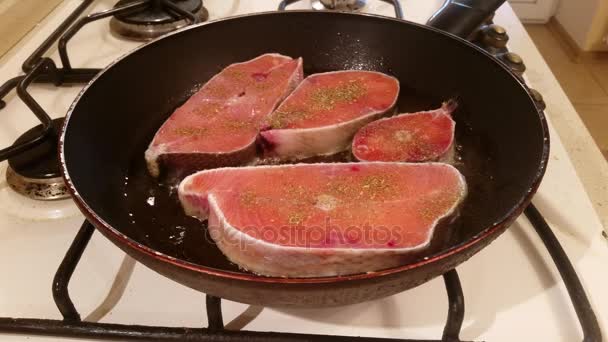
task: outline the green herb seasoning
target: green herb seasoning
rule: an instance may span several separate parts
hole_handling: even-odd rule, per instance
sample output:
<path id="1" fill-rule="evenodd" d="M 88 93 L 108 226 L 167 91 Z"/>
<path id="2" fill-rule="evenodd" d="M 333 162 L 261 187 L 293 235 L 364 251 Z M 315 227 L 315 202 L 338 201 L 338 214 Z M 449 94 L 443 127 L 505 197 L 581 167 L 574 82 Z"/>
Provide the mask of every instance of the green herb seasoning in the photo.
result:
<path id="1" fill-rule="evenodd" d="M 173 132 L 176 134 L 184 136 L 197 136 L 205 134 L 208 130 L 207 128 L 201 127 L 179 127 L 181 128 L 176 128 Z"/>
<path id="2" fill-rule="evenodd" d="M 302 110 L 286 110 L 278 110 L 274 112 L 270 118 L 270 123 L 271 127 L 276 129 L 287 128 L 292 122 L 304 119 L 310 116 L 310 112 Z"/>
<path id="3" fill-rule="evenodd" d="M 312 109 L 315 110 L 332 110 L 337 104 L 344 103 L 353 103 L 365 93 L 365 88 L 359 80 L 353 79 L 334 87 L 321 88 L 313 90 L 310 96 Z"/>
<path id="4" fill-rule="evenodd" d="M 192 113 L 193 113 L 199 116 L 208 117 L 212 117 L 220 113 L 221 111 L 224 107 L 222 104 L 213 103 L 209 103 L 204 105 L 203 105 L 193 110 Z"/>
<path id="5" fill-rule="evenodd" d="M 289 128 L 290 125 L 296 122 L 304 120 L 310 117 L 313 112 L 333 110 L 338 104 L 352 104 L 362 96 L 366 90 L 361 81 L 356 78 L 332 87 L 326 87 L 315 89 L 310 93 L 310 110 L 294 108 L 282 108 L 276 111 L 270 116 L 269 121 L 270 126 L 275 129 Z"/>

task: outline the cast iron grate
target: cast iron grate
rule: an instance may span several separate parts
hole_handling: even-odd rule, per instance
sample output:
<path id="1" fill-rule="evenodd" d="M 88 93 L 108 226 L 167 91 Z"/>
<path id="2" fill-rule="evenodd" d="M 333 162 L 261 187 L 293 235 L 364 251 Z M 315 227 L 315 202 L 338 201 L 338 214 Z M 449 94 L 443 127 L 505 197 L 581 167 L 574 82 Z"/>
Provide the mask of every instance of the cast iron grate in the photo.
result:
<path id="1" fill-rule="evenodd" d="M 196 23 L 198 19 L 190 13 L 182 10 L 178 7 L 173 5 L 170 0 L 137 0 L 126 4 L 122 6 L 80 17 L 83 12 L 97 0 L 83 0 L 80 4 L 34 52 L 27 58 L 22 67 L 25 74 L 10 79 L 0 86 L 0 110 L 7 105 L 2 99 L 15 88 L 18 96 L 36 116 L 41 123 L 43 128 L 38 134 L 27 140 L 20 143 L 16 143 L 0 150 L 0 162 L 6 160 L 39 144 L 48 136 L 53 127 L 51 118 L 27 91 L 28 86 L 32 83 L 45 83 L 57 86 L 73 84 L 80 84 L 89 82 L 101 69 L 85 68 L 72 68 L 67 51 L 67 43 L 83 26 L 91 22 L 117 15 L 135 12 L 146 8 L 154 3 L 159 3 L 168 9 L 181 15 L 192 23 Z M 62 68 L 57 67 L 53 60 L 43 55 L 57 42 Z"/>
<path id="2" fill-rule="evenodd" d="M 360 341 L 461 342 L 459 336 L 464 317 L 464 299 L 460 282 L 456 270 L 452 270 L 443 275 L 449 302 L 447 319 L 441 340 L 402 340 L 362 337 L 317 335 L 306 334 L 225 330 L 223 322 L 220 298 L 207 295 L 206 310 L 209 324 L 207 328 L 186 328 L 99 323 L 82 321 L 69 295 L 68 285 L 72 275 L 95 229 L 89 222 L 85 221 L 76 236 L 58 269 L 53 282 L 53 298 L 64 320 L 0 317 L 0 333 L 11 333 L 84 338 L 159 341 L 307 341 L 315 340 L 348 341 L 355 339 Z M 85 83 L 92 79 L 100 70 L 94 69 L 72 68 L 67 53 L 67 42 L 81 28 L 88 23 L 122 13 L 134 11 L 147 5 L 150 0 L 135 1 L 124 6 L 78 18 L 95 0 L 84 0 L 23 64 L 24 75 L 10 79 L 0 86 L 0 99 L 16 88 L 18 95 L 42 123 L 45 129 L 40 136 L 27 142 L 0 150 L 0 162 L 26 150 L 42 141 L 52 126 L 50 117 L 28 93 L 27 88 L 32 82 L 49 83 L 59 86 L 64 84 Z M 598 322 L 575 270 L 559 242 L 538 210 L 531 204 L 524 212 L 541 238 L 559 271 L 568 292 L 583 332 L 583 342 L 600 342 L 602 338 Z M 52 59 L 43 56 L 54 43 L 59 40 L 59 50 L 63 68 L 58 68 Z M 397 0 L 390 1 L 382 0 L 395 4 L 396 17 L 403 18 Z M 283 0 L 279 8 L 285 10 L 285 6 L 299 0 Z M 0 110 L 5 104 L 0 101 Z"/>
<path id="3" fill-rule="evenodd" d="M 64 319 L 57 320 L 22 318 L 0 318 L 0 332 L 72 337 L 128 340 L 179 341 L 250 341 L 254 340 L 265 341 L 316 341 L 320 340 L 337 341 L 355 340 L 360 341 L 403 341 L 414 342 L 423 340 L 402 340 L 361 337 L 317 335 L 307 334 L 225 330 L 221 310 L 221 299 L 207 294 L 206 301 L 206 309 L 208 321 L 208 328 L 182 328 L 83 322 L 70 297 L 68 290 L 69 281 L 95 229 L 93 225 L 85 221 L 74 239 L 57 271 L 53 283 L 53 296 L 56 304 Z M 430 342 L 436 341 L 453 342 L 461 342 L 459 335 L 464 317 L 464 299 L 460 282 L 456 271 L 452 270 L 443 275 L 449 302 L 447 319 L 442 338 L 438 340 L 424 340 Z"/>
<path id="4" fill-rule="evenodd" d="M 444 342 L 462 342 L 459 337 L 464 317 L 464 299 L 459 278 L 455 269 L 443 274 L 449 304 L 447 318 L 441 339 L 436 340 L 387 339 L 381 338 L 321 335 L 287 333 L 225 330 L 221 310 L 221 299 L 207 294 L 206 309 L 208 320 L 208 328 L 184 328 L 87 322 L 83 322 L 70 297 L 68 290 L 69 281 L 95 229 L 93 225 L 85 221 L 74 239 L 56 273 L 52 287 L 54 300 L 64 320 L 57 320 L 26 318 L 0 318 L 0 332 L 83 338 L 160 341 L 274 341 L 324 341 L 348 341 L 352 340 L 365 341 Z M 583 332 L 583 342 L 602 342 L 601 332 L 596 318 L 581 283 L 571 263 L 557 239 L 537 209 L 531 204 L 525 211 L 526 215 L 545 245 L 555 263 L 565 284 Z"/>

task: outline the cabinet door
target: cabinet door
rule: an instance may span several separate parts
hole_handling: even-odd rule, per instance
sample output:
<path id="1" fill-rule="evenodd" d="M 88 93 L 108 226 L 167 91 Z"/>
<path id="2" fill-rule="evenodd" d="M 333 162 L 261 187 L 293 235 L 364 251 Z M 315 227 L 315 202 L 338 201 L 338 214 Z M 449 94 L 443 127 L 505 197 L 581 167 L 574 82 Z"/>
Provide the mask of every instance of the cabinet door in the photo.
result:
<path id="1" fill-rule="evenodd" d="M 554 14 L 557 3 L 557 0 L 508 0 L 508 1 L 522 22 L 546 23 Z"/>

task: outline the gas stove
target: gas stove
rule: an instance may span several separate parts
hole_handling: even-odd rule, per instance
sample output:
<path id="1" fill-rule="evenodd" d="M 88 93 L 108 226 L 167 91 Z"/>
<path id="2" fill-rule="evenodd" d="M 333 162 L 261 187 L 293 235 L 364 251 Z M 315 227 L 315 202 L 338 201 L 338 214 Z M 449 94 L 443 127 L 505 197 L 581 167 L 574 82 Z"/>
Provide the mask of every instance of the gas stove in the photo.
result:
<path id="1" fill-rule="evenodd" d="M 0 148 L 38 139 L 46 140 L 28 152 L 3 150 L 1 156 L 14 155 L 0 166 L 0 254 L 5 262 L 0 265 L 4 280 L 0 286 L 0 316 L 26 318 L 19 320 L 0 318 L 0 340 L 49 340 L 35 335 L 77 336 L 91 341 L 100 338 L 126 338 L 177 340 L 185 336 L 194 339 L 204 337 L 234 339 L 245 338 L 308 340 L 311 334 L 420 339 L 508 341 L 512 340 L 582 341 L 581 324 L 590 342 L 598 340 L 591 309 L 595 310 L 602 329 L 607 332 L 608 295 L 603 289 L 608 277 L 602 270 L 608 260 L 608 246 L 600 234 L 601 226 L 557 135 L 552 133 L 552 155 L 547 173 L 534 202 L 553 228 L 586 288 L 592 306 L 581 299 L 581 291 L 549 228 L 534 207 L 525 212 L 534 224 L 522 216 L 501 238 L 458 269 L 459 276 L 454 271 L 410 291 L 372 302 L 330 309 L 281 309 L 254 307 L 209 297 L 173 282 L 136 263 L 93 230 L 66 195 L 53 158 L 55 130 L 80 88 L 100 69 L 141 42 L 191 23 L 246 13 L 284 9 L 326 9 L 351 10 L 399 17 L 423 23 L 440 7 L 442 1 L 394 1 L 374 0 L 360 1 L 298 0 L 232 1 L 149 0 L 133 1 L 71 0 L 62 4 L 6 57 L 0 72 L 0 81 L 12 79 L 0 91 L 0 96 L 6 103 L 0 111 Z M 500 24 L 517 22 L 512 10 L 506 4 L 471 37 L 525 79 L 524 59 L 507 49 L 508 33 Z M 541 94 L 534 93 L 538 106 L 544 106 Z M 556 259 L 563 281 L 545 246 Z M 292 335 L 263 334 L 267 331 Z M 23 62 L 24 77 L 18 74 Z M 9 90 L 17 86 L 17 95 Z"/>

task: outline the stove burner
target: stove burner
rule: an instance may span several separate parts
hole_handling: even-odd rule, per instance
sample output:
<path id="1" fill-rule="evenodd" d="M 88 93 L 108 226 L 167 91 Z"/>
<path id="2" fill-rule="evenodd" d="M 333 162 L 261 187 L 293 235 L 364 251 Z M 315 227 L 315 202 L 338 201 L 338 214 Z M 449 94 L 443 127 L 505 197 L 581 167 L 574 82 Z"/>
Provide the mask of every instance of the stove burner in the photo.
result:
<path id="1" fill-rule="evenodd" d="M 47 138 L 40 144 L 18 155 L 8 159 L 8 167 L 6 173 L 7 182 L 13 190 L 29 198 L 37 200 L 55 200 L 69 198 L 69 194 L 61 176 L 57 150 L 57 138 L 63 122 L 63 118 L 53 120 L 53 129 Z M 39 125 L 26 132 L 16 140 L 16 144 L 26 141 L 37 135 L 42 129 L 42 125 Z"/>
<path id="2" fill-rule="evenodd" d="M 117 15 L 110 20 L 110 25 L 111 31 L 120 36 L 129 39 L 139 41 L 148 41 L 170 32 L 188 25 L 189 23 L 188 19 L 184 18 L 166 5 L 163 5 L 163 1 L 155 0 L 150 0 L 151 4 L 146 8 L 142 10 Z M 179 8 L 184 11 L 191 13 L 198 18 L 200 22 L 204 21 L 208 19 L 208 11 L 203 5 L 201 0 L 169 0 L 174 6 Z M 124 6 L 136 0 L 121 0 L 113 7 L 115 8 Z"/>
<path id="3" fill-rule="evenodd" d="M 355 11 L 359 10 L 365 6 L 367 0 L 312 0 L 312 8 L 316 10 L 328 10 L 351 11 Z"/>

